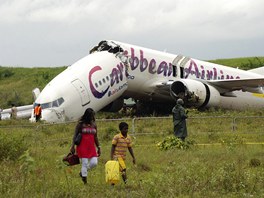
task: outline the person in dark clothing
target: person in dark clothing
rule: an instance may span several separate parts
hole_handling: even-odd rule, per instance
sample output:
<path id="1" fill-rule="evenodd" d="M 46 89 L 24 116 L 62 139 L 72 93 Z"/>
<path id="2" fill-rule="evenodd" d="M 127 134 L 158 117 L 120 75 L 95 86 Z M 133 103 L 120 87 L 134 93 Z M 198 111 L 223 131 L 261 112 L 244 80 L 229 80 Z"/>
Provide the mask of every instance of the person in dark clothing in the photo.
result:
<path id="1" fill-rule="evenodd" d="M 183 105 L 184 104 L 183 100 L 179 98 L 176 103 L 176 104 L 172 110 L 173 118 L 174 131 L 174 135 L 179 138 L 183 141 L 184 141 L 187 136 L 187 128 L 186 123 L 187 113 L 184 108 Z"/>
<path id="2" fill-rule="evenodd" d="M 11 112 L 11 117 L 12 119 L 16 119 L 17 117 L 17 108 L 14 103 L 13 105 L 12 103 Z"/>
<path id="3" fill-rule="evenodd" d="M 3 111 L 0 107 L 0 121 L 2 118 L 2 111 Z"/>

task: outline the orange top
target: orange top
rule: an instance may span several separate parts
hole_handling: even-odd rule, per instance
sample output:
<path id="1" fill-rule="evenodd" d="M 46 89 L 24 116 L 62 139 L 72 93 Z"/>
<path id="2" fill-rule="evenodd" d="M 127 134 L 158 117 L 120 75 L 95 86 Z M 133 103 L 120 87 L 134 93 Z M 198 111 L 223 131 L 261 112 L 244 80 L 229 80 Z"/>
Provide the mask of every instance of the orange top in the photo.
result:
<path id="1" fill-rule="evenodd" d="M 41 106 L 36 106 L 34 110 L 34 114 L 37 115 L 41 115 Z"/>

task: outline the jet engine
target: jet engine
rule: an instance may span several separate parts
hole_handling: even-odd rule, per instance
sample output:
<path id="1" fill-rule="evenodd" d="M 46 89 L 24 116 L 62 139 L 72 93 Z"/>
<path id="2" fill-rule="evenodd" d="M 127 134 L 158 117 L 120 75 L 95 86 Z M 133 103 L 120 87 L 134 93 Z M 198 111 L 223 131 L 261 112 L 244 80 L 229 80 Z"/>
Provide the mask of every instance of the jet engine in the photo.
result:
<path id="1" fill-rule="evenodd" d="M 170 89 L 171 96 L 175 99 L 182 98 L 187 106 L 189 107 L 193 107 L 202 108 L 207 107 L 218 106 L 220 102 L 220 94 L 217 89 L 209 85 L 199 81 L 190 79 L 182 79 L 172 83 Z"/>

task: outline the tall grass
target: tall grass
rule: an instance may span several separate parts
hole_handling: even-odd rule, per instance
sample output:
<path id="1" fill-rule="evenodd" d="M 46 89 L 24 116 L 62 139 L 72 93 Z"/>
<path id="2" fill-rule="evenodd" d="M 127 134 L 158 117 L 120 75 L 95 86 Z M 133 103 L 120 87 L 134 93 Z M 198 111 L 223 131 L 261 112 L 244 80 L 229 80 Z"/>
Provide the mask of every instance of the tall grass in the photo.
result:
<path id="1" fill-rule="evenodd" d="M 187 150 L 175 149 L 164 151 L 160 150 L 155 144 L 171 134 L 171 130 L 167 133 L 160 133 L 162 127 L 172 125 L 170 118 L 155 123 L 150 122 L 147 126 L 147 121 L 138 124 L 137 131 L 133 137 L 134 143 L 134 151 L 137 162 L 136 166 L 132 165 L 132 160 L 128 153 L 127 164 L 128 184 L 120 183 L 114 187 L 108 185 L 105 181 L 104 164 L 110 159 L 111 137 L 118 132 L 118 120 L 111 122 L 104 120 L 98 120 L 98 127 L 99 139 L 102 146 L 102 155 L 99 159 L 99 165 L 88 173 L 88 185 L 84 185 L 79 177 L 80 165 L 69 167 L 62 164 L 62 157 L 69 152 L 70 145 L 75 123 L 56 125 L 44 125 L 34 124 L 29 127 L 13 127 L 17 124 L 21 125 L 21 122 L 12 121 L 12 126 L 7 125 L 0 127 L 0 137 L 7 134 L 11 137 L 21 138 L 21 144 L 25 144 L 24 151 L 20 158 L 16 156 L 15 160 L 7 158 L 1 160 L 0 183 L 0 192 L 3 197 L 125 197 L 241 197 L 262 197 L 264 193 L 264 157 L 262 144 L 245 144 L 249 139 L 259 143 L 259 133 L 249 133 L 245 137 L 243 131 L 237 130 L 234 134 L 231 130 L 224 133 L 210 130 L 211 126 L 203 126 L 203 130 L 196 135 L 196 128 L 199 128 L 199 123 L 188 123 L 189 135 L 188 139 L 195 140 L 196 144 Z M 156 132 L 155 134 L 147 135 L 138 134 L 139 130 Z M 216 145 L 203 143 L 220 143 Z M 15 149 L 19 146 L 14 144 Z"/>

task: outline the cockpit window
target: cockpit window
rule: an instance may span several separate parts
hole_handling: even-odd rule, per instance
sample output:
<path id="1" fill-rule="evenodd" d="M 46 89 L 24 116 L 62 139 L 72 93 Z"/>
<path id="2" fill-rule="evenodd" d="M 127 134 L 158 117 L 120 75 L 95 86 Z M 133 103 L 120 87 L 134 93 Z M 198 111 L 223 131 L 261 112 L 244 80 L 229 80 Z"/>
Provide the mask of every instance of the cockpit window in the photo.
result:
<path id="1" fill-rule="evenodd" d="M 64 101 L 64 100 L 62 97 L 58 99 L 48 103 L 45 103 L 41 104 L 42 109 L 50 108 L 55 107 L 59 107 Z"/>
<path id="2" fill-rule="evenodd" d="M 56 100 L 52 102 L 52 107 L 58 107 L 58 101 Z"/>
<path id="3" fill-rule="evenodd" d="M 59 107 L 64 101 L 64 99 L 62 97 L 58 99 L 58 101 Z"/>

